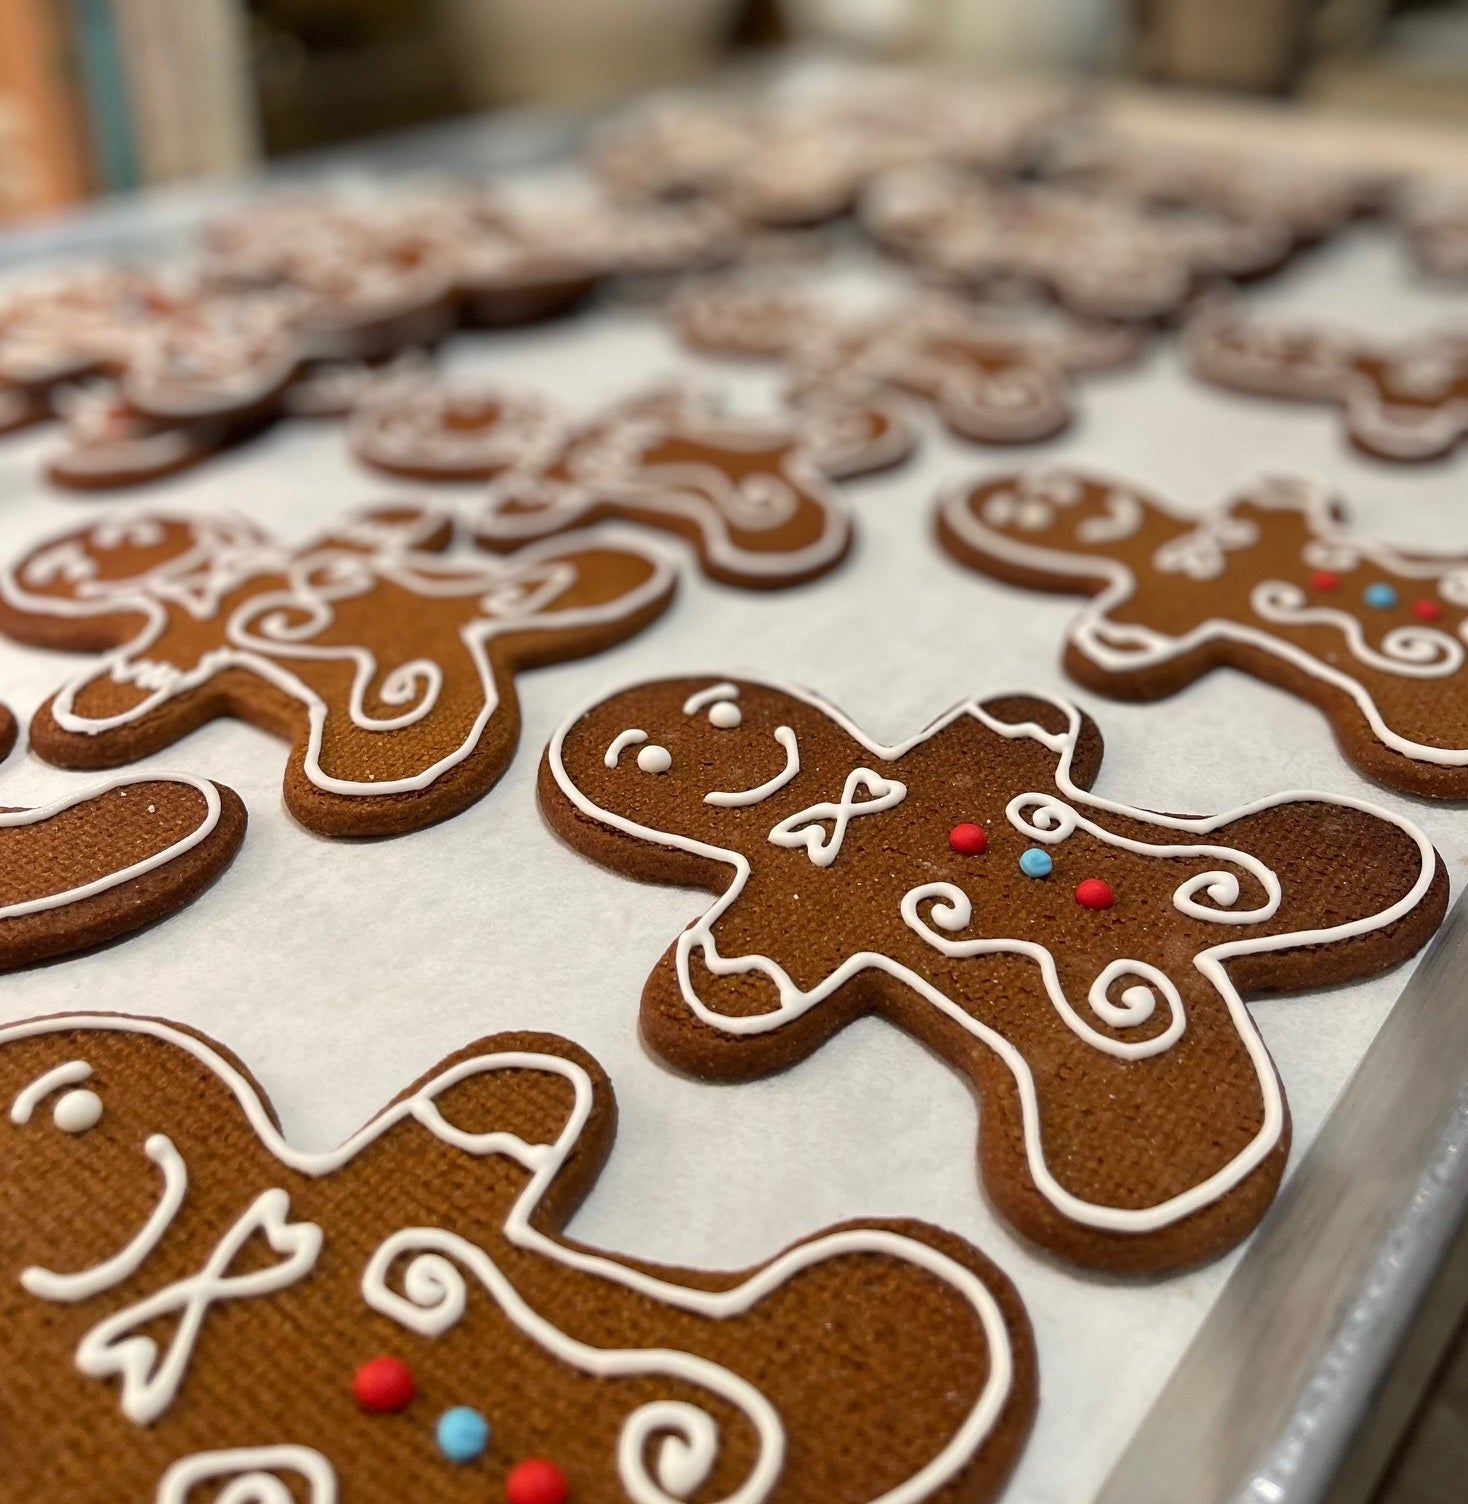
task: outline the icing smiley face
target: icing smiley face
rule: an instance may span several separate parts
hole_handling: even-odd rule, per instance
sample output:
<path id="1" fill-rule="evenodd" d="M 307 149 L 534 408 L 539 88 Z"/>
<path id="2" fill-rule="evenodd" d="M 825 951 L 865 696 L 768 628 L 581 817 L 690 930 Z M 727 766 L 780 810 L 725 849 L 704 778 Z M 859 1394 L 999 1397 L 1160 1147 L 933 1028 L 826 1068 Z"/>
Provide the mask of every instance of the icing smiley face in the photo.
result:
<path id="1" fill-rule="evenodd" d="M 554 1035 L 498 1035 L 451 1055 L 336 1150 L 307 1154 L 286 1142 L 256 1085 L 238 1062 L 198 1035 L 158 1020 L 75 1014 L 1 1028 L 0 1306 L 13 1378 L 0 1377 L 8 1483 L 24 1498 L 64 1494 L 189 1504 L 217 1496 L 390 1504 L 426 1490 L 447 1504 L 517 1496 L 519 1477 L 555 1474 L 583 1497 L 651 1504 L 698 1498 L 796 1502 L 826 1494 L 861 1500 L 993 1499 L 1018 1454 L 1035 1404 L 1034 1347 L 1019 1299 L 1003 1276 L 961 1240 L 911 1221 L 855 1222 L 817 1234 L 753 1270 L 723 1275 L 648 1266 L 561 1239 L 558 1224 L 594 1181 L 614 1132 L 610 1086 L 592 1058 Z"/>
<path id="2" fill-rule="evenodd" d="M 1401 790 L 1437 798 L 1468 797 L 1468 747 L 1461 729 L 1468 703 L 1468 560 L 1450 555 L 1407 554 L 1347 530 L 1340 505 L 1306 482 L 1267 481 L 1202 520 L 1176 515 L 1135 487 L 1077 471 L 1007 475 L 952 492 L 939 506 L 939 541 L 960 562 L 1016 585 L 1092 596 L 1068 630 L 1064 666 L 1081 684 L 1131 700 L 1166 697 L 1219 665 L 1232 666 L 1299 694 L 1324 709 L 1345 755 L 1363 772 Z"/>
<path id="3" fill-rule="evenodd" d="M 540 801 L 549 823 L 577 849 L 622 873 L 717 891 L 715 904 L 676 938 L 642 995 L 641 1036 L 675 1066 L 709 1079 L 743 1079 L 791 1065 L 860 1013 L 876 1012 L 930 1044 L 971 1079 L 983 1103 L 979 1153 L 985 1186 L 1001 1211 L 1035 1242 L 1085 1264 L 1134 1270 L 1172 1268 L 1224 1249 L 1258 1222 L 1276 1189 L 1288 1146 L 1288 1115 L 1275 1070 L 1240 999 L 1239 986 L 1285 988 L 1367 974 L 1412 952 L 1441 920 L 1447 889 L 1435 852 L 1413 825 L 1354 800 L 1286 793 L 1219 817 L 1163 816 L 1089 795 L 1101 751 L 1096 727 L 1072 707 L 1034 695 L 961 705 L 897 747 L 880 746 L 816 696 L 754 681 L 680 679 L 642 684 L 610 697 L 561 727 L 541 764 Z M 663 772 L 644 772 L 632 750 L 655 746 L 668 754 Z M 1338 873 L 1356 872 L 1360 885 L 1337 907 Z M 739 725 L 721 728 L 712 712 L 732 703 Z M 1200 1100 L 1210 1102 L 1207 1131 L 1192 1116 Z"/>
<path id="4" fill-rule="evenodd" d="M 0 579 L 0 627 L 22 641 L 81 650 L 114 649 L 101 666 L 66 685 L 35 717 L 30 735 L 36 751 L 64 767 L 122 763 L 169 744 L 212 715 L 229 713 L 291 737 L 292 752 L 285 779 L 286 803 L 303 822 L 324 834 L 398 834 L 459 812 L 495 782 L 512 757 L 519 723 L 512 685 L 515 667 L 594 652 L 640 630 L 666 608 L 676 580 L 671 561 L 656 550 L 584 533 L 527 550 L 504 564 L 445 561 L 436 556 L 452 540 L 452 518 L 429 508 L 400 507 L 348 517 L 336 532 L 292 550 L 242 526 L 141 517 L 103 523 L 40 546 Z"/>

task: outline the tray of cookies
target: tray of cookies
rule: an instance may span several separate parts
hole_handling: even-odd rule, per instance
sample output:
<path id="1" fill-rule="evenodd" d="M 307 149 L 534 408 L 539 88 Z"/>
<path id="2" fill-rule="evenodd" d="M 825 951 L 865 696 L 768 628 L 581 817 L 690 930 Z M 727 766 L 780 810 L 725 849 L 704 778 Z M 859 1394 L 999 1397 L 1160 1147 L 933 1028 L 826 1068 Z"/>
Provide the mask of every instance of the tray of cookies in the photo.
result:
<path id="1" fill-rule="evenodd" d="M 1420 269 L 1425 189 L 1375 172 L 1136 142 L 1075 95 L 886 76 L 639 105 L 581 135 L 492 121 L 319 163 L 272 182 L 107 211 L 0 247 L 0 700 L 5 701 L 0 1003 L 0 1303 L 13 1378 L 0 1381 L 0 1462 L 23 1496 L 325 1504 L 348 1500 L 1082 1502 L 1322 1498 L 1467 1203 L 1468 1050 L 1459 1037 L 1467 737 L 1466 350 L 1448 256 Z"/>

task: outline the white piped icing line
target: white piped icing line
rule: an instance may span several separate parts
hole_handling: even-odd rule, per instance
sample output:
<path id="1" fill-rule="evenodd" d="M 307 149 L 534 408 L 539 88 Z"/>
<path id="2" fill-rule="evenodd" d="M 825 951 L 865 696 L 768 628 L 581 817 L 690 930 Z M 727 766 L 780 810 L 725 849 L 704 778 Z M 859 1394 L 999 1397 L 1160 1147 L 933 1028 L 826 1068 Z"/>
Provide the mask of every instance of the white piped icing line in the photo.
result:
<path id="1" fill-rule="evenodd" d="M 801 989 L 775 958 L 760 954 L 726 957 L 719 953 L 714 928 L 743 892 L 752 872 L 748 859 L 738 851 L 642 824 L 597 805 L 574 784 L 563 763 L 563 741 L 585 710 L 564 720 L 549 745 L 546 759 L 560 791 L 582 815 L 642 840 L 722 862 L 735 869 L 732 882 L 699 919 L 680 934 L 675 951 L 676 974 L 683 1002 L 700 1022 L 734 1037 L 769 1033 L 807 1013 L 864 970 L 881 971 L 899 980 L 962 1028 L 991 1047 L 1012 1073 L 1019 1095 L 1028 1172 L 1039 1193 L 1066 1218 L 1086 1226 L 1121 1233 L 1148 1233 L 1163 1229 L 1216 1201 L 1245 1179 L 1279 1144 L 1286 1120 L 1283 1096 L 1268 1052 L 1226 969 L 1233 957 L 1333 942 L 1385 928 L 1412 911 L 1428 891 L 1435 871 L 1435 850 L 1421 829 L 1385 808 L 1344 795 L 1289 790 L 1212 817 L 1173 817 L 1108 800 L 1074 784 L 1070 771 L 1081 724 L 1080 711 L 1064 700 L 1036 691 L 1016 692 L 1055 706 L 1065 718 L 1066 730 L 1054 734 L 1035 722 L 1002 723 L 973 699 L 954 707 L 907 740 L 889 747 L 872 740 L 836 707 L 798 686 L 746 677 L 819 710 L 879 760 L 894 761 L 965 715 L 1006 739 L 1031 738 L 1057 754 L 1056 785 L 1060 798 L 1039 791 L 1014 798 L 1005 812 L 1012 825 L 1035 840 L 1054 843 L 1080 827 L 1111 845 L 1150 855 L 1217 858 L 1247 872 L 1263 891 L 1264 903 L 1234 912 L 1243 890 L 1234 871 L 1198 873 L 1175 890 L 1173 905 L 1192 919 L 1233 927 L 1262 921 L 1275 914 L 1282 894 L 1277 875 L 1248 853 L 1194 839 L 1152 845 L 1116 835 L 1081 814 L 1078 805 L 1196 839 L 1251 813 L 1295 802 L 1325 803 L 1360 810 L 1396 826 L 1412 838 L 1420 857 L 1419 873 L 1407 895 L 1372 917 L 1312 930 L 1222 941 L 1194 955 L 1193 966 L 1221 997 L 1254 1071 L 1262 1105 L 1262 1124 L 1249 1143 L 1220 1169 L 1186 1191 L 1148 1207 L 1124 1208 L 1087 1201 L 1064 1188 L 1047 1163 L 1034 1075 L 1023 1054 L 998 1031 L 980 1022 L 911 968 L 877 951 L 856 951 L 811 989 Z M 953 941 L 938 932 L 961 930 L 972 918 L 971 900 L 955 884 L 920 884 L 902 897 L 901 912 L 906 924 L 942 954 L 958 957 L 1006 950 L 1030 956 L 1038 962 L 1051 1001 L 1068 1027 L 1089 1044 L 1121 1059 L 1142 1059 L 1170 1048 L 1187 1026 L 1176 986 L 1150 963 L 1118 958 L 1094 981 L 1087 999 L 1099 1018 L 1114 1027 L 1136 1027 L 1154 1017 L 1159 995 L 1169 1010 L 1165 1030 L 1143 1042 L 1120 1042 L 1097 1032 L 1065 997 L 1049 950 L 1016 940 Z M 698 995 L 690 971 L 693 956 L 716 977 L 757 972 L 774 985 L 779 1003 L 767 1012 L 734 1016 L 712 1010 Z M 1110 997 L 1117 981 L 1134 976 L 1116 1003 Z M 1199 893 L 1218 906 L 1198 904 Z M 932 902 L 927 921 L 919 907 Z"/>
<path id="2" fill-rule="evenodd" d="M 489 649 L 497 636 L 607 625 L 633 616 L 673 588 L 677 567 L 666 552 L 613 528 L 566 533 L 520 551 L 506 564 L 450 562 L 412 550 L 414 536 L 400 536 L 365 519 L 356 528 L 370 555 L 327 543 L 299 554 L 265 542 L 238 524 L 221 520 L 195 548 L 114 592 L 97 582 L 82 601 L 33 594 L 11 566 L 0 573 L 0 598 L 29 613 L 79 618 L 106 612 L 137 613 L 146 621 L 138 635 L 58 691 L 51 708 L 56 724 L 71 734 L 97 735 L 137 721 L 157 706 L 233 667 L 252 672 L 305 707 L 309 726 L 302 768 L 313 785 L 332 794 L 369 797 L 422 791 L 471 756 L 501 702 Z M 479 598 L 481 616 L 462 625 L 459 636 L 478 677 L 484 703 L 459 745 L 416 774 L 395 779 L 361 780 L 332 776 L 320 762 L 329 705 L 282 660 L 344 661 L 354 665 L 347 715 L 360 730 L 388 733 L 418 722 L 437 706 L 445 679 L 441 665 L 421 658 L 397 666 L 383 676 L 377 693 L 385 703 L 405 707 L 395 716 L 374 719 L 365 712 L 365 696 L 379 674 L 375 655 L 363 645 L 315 645 L 308 639 L 334 621 L 334 602 L 361 596 L 379 580 L 429 598 Z M 292 582 L 283 590 L 247 598 L 222 625 L 225 645 L 203 654 L 189 670 L 146 656 L 167 628 L 169 605 L 202 619 L 214 613 L 223 597 L 255 574 L 279 572 Z M 575 568 L 564 555 L 601 546 L 637 554 L 649 564 L 648 580 L 607 604 L 560 610 L 551 608 L 578 581 Z M 73 539 L 30 558 L 26 581 L 40 586 L 59 576 L 90 585 L 96 570 Z M 87 686 L 105 678 L 148 691 L 136 704 L 116 715 L 92 718 L 75 711 L 76 698 Z M 122 540 L 127 518 L 112 523 Z"/>
<path id="3" fill-rule="evenodd" d="M 604 757 L 604 763 L 609 768 L 617 766 L 622 752 L 629 747 L 648 741 L 648 732 L 637 728 L 630 728 L 618 734 L 609 745 Z"/>
<path id="4" fill-rule="evenodd" d="M 771 797 L 798 775 L 800 768 L 798 742 L 794 732 L 789 726 L 778 726 L 773 735 L 786 754 L 786 763 L 781 771 L 761 784 L 744 791 L 712 791 L 704 795 L 704 802 L 711 805 L 733 808 L 753 806 Z"/>
<path id="5" fill-rule="evenodd" d="M 205 840 L 218 825 L 222 806 L 218 791 L 212 782 L 188 774 L 139 772 L 120 774 L 44 806 L 0 813 L 0 830 L 40 823 L 76 806 L 120 790 L 147 783 L 181 784 L 197 789 L 204 802 L 203 818 L 191 831 L 158 852 L 90 882 L 40 897 L 0 906 L 0 920 L 41 912 L 76 903 L 125 883 L 176 860 Z"/>
<path id="6" fill-rule="evenodd" d="M 248 1078 L 203 1040 L 158 1020 L 76 1013 L 0 1027 L 0 1045 L 70 1031 L 136 1033 L 180 1048 L 211 1071 L 232 1094 L 264 1148 L 289 1170 L 314 1179 L 339 1169 L 401 1122 L 412 1119 L 445 1143 L 473 1156 L 505 1155 L 531 1173 L 502 1230 L 516 1248 L 713 1321 L 738 1317 L 803 1270 L 852 1253 L 875 1253 L 904 1261 L 947 1283 L 971 1307 L 985 1334 L 989 1371 L 980 1393 L 957 1429 L 922 1469 L 867 1504 L 921 1504 L 968 1465 L 993 1429 L 1013 1386 L 1014 1360 L 1002 1312 L 991 1291 L 969 1268 L 928 1245 L 886 1229 L 856 1228 L 818 1235 L 739 1283 L 717 1291 L 684 1287 L 549 1236 L 534 1226 L 538 1206 L 575 1148 L 594 1107 L 595 1083 L 582 1065 L 559 1055 L 507 1050 L 460 1061 L 387 1109 L 334 1150 L 308 1154 L 285 1141 Z M 594 1348 L 563 1333 L 527 1302 L 481 1246 L 442 1228 L 403 1228 L 379 1244 L 363 1271 L 361 1293 L 369 1307 L 430 1339 L 451 1329 L 467 1309 L 466 1270 L 490 1295 L 507 1321 L 558 1359 L 593 1376 L 665 1374 L 717 1394 L 745 1417 L 758 1439 L 758 1455 L 747 1477 L 720 1504 L 762 1504 L 779 1480 L 787 1448 L 783 1423 L 767 1399 L 747 1381 L 708 1359 L 670 1349 L 627 1350 Z M 262 1193 L 229 1229 L 200 1273 L 173 1283 L 105 1319 L 84 1336 L 76 1353 L 78 1368 L 93 1377 L 123 1377 L 123 1409 L 143 1424 L 166 1412 L 181 1382 L 203 1319 L 214 1301 L 263 1296 L 305 1277 L 319 1254 L 323 1234 L 315 1224 L 288 1221 L 288 1192 L 276 1187 Z M 712 1418 L 687 1402 L 654 1401 L 637 1408 L 623 1423 L 616 1454 L 618 1475 L 633 1504 L 670 1504 L 707 1475 L 716 1454 L 718 1428 Z M 573 1108 L 554 1143 L 532 1144 L 507 1131 L 466 1132 L 445 1120 L 435 1101 L 444 1091 L 473 1076 L 503 1070 L 531 1070 L 559 1076 L 573 1088 Z M 194 1485 L 226 1476 L 233 1480 L 219 1496 L 248 1504 L 281 1504 L 292 1497 L 275 1472 L 298 1471 L 310 1483 L 310 1504 L 335 1504 L 336 1475 L 324 1456 L 305 1446 L 280 1446 L 194 1454 L 171 1465 L 160 1483 L 156 1504 L 184 1504 Z M 77 1276 L 47 1276 L 86 1282 L 42 1298 L 78 1300 L 112 1287 L 135 1272 L 178 1214 L 188 1176 L 170 1141 L 160 1134 L 148 1139 L 148 1154 L 165 1168 L 166 1192 L 145 1227 L 117 1258 Z M 239 1277 L 227 1274 L 229 1263 L 256 1230 L 262 1232 L 282 1261 Z M 164 1360 L 136 1328 L 171 1313 L 179 1320 Z M 18 1096 L 32 1111 L 44 1092 L 70 1083 L 53 1069 Z M 656 1450 L 655 1479 L 646 1468 L 647 1443 L 658 1434 L 669 1438 Z M 399 1258 L 408 1258 L 398 1292 L 387 1278 Z"/>
<path id="7" fill-rule="evenodd" d="M 1169 662 L 1213 641 L 1234 641 L 1257 647 L 1345 693 L 1357 705 L 1378 741 L 1407 758 L 1446 767 L 1468 767 L 1468 748 L 1439 747 L 1419 742 L 1391 729 L 1369 691 L 1356 677 L 1278 636 L 1242 622 L 1213 617 L 1176 636 L 1143 625 L 1110 621 L 1109 613 L 1135 595 L 1137 582 L 1133 571 L 1120 561 L 1019 542 L 984 525 L 967 505 L 972 486 L 951 489 L 939 507 L 944 522 L 960 539 L 980 552 L 1057 575 L 1107 579 L 1106 587 L 1086 602 L 1068 628 L 1069 642 L 1100 668 L 1111 673 L 1133 672 Z M 1422 560 L 1404 556 L 1384 544 L 1349 533 L 1332 518 L 1326 491 L 1309 483 L 1280 479 L 1247 494 L 1250 502 L 1301 510 L 1318 542 L 1343 548 L 1353 560 L 1367 559 L 1401 577 L 1436 582 L 1445 598 L 1462 605 L 1455 595 L 1464 567 L 1462 560 Z M 1381 652 L 1369 649 L 1360 633 L 1326 617 L 1324 607 L 1318 621 L 1339 627 L 1352 654 L 1371 667 L 1406 677 L 1443 677 L 1454 670 L 1441 666 L 1461 650 L 1447 634 L 1408 626 L 1389 634 Z M 1251 604 L 1266 621 L 1305 620 L 1295 613 L 1295 597 L 1281 594 L 1281 585 L 1270 582 Z M 1188 539 L 1200 545 L 1196 558 L 1203 558 L 1202 542 L 1233 519 L 1205 519 Z M 1177 564 L 1198 578 L 1215 577 L 1222 567 Z"/>
<path id="8" fill-rule="evenodd" d="M 295 1496 L 278 1474 L 285 1472 L 299 1474 L 308 1484 L 307 1504 L 337 1504 L 338 1492 L 335 1472 L 328 1460 L 314 1449 L 296 1444 L 267 1447 L 237 1448 L 196 1454 L 179 1460 L 167 1469 L 159 1484 L 154 1504 L 188 1504 L 189 1496 L 197 1485 L 229 1479 L 215 1496 L 216 1504 L 294 1504 Z"/>
<path id="9" fill-rule="evenodd" d="M 845 780 L 839 802 L 822 801 L 784 818 L 773 827 L 768 838 L 773 845 L 794 849 L 804 848 L 811 862 L 818 867 L 829 867 L 840 853 L 851 818 L 881 812 L 893 808 L 906 798 L 907 785 L 864 768 L 854 769 Z M 829 837 L 823 827 L 826 819 L 833 822 Z M 858 789 L 865 789 L 865 797 L 857 798 Z"/>

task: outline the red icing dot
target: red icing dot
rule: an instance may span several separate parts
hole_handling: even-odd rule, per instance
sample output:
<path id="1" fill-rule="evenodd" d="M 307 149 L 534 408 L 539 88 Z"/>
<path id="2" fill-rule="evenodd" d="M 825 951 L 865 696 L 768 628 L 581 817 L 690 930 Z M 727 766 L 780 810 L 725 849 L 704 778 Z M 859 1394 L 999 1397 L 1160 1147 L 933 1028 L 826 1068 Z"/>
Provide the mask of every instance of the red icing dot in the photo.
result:
<path id="1" fill-rule="evenodd" d="M 1411 609 L 1414 616 L 1423 621 L 1434 622 L 1441 618 L 1442 612 L 1441 606 L 1436 602 L 1429 599 L 1419 599 L 1413 603 Z"/>
<path id="2" fill-rule="evenodd" d="M 1109 884 L 1102 880 L 1094 878 L 1084 879 L 1076 888 L 1075 896 L 1078 903 L 1084 907 L 1095 910 L 1109 909 L 1115 901 L 1115 894 Z"/>
<path id="3" fill-rule="evenodd" d="M 505 1481 L 505 1498 L 508 1504 L 563 1504 L 569 1495 L 569 1486 L 565 1476 L 555 1464 L 546 1459 L 532 1458 L 518 1463 L 508 1474 Z"/>
<path id="4" fill-rule="evenodd" d="M 405 1409 L 414 1397 L 415 1385 L 411 1370 L 399 1359 L 389 1356 L 380 1356 L 363 1363 L 353 1378 L 353 1393 L 359 1405 L 366 1411 L 376 1414 L 396 1413 Z"/>
<path id="5" fill-rule="evenodd" d="M 950 832 L 949 843 L 952 850 L 962 854 L 980 854 L 986 851 L 989 839 L 983 828 L 975 824 L 966 822 L 956 825 Z"/>
<path id="6" fill-rule="evenodd" d="M 1336 573 L 1324 570 L 1317 570 L 1310 576 L 1310 583 L 1312 588 L 1323 591 L 1334 590 L 1340 585 L 1340 578 Z"/>

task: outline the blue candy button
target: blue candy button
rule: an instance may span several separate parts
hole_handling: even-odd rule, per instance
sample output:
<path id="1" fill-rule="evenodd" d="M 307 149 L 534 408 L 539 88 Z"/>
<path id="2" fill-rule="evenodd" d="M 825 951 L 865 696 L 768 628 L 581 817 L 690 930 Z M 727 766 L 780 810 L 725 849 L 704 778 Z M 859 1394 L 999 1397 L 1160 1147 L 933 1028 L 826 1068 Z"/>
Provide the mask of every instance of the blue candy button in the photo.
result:
<path id="1" fill-rule="evenodd" d="M 1033 878 L 1045 878 L 1052 872 L 1053 866 L 1052 859 L 1048 852 L 1040 848 L 1029 848 L 1020 855 L 1019 867 L 1026 876 Z"/>
<path id="2" fill-rule="evenodd" d="M 469 1407 L 455 1407 L 443 1413 L 437 1422 L 436 1437 L 439 1448 L 450 1461 L 461 1464 L 472 1462 L 482 1454 L 489 1443 L 490 1427 L 483 1415 Z"/>
<path id="3" fill-rule="evenodd" d="M 1398 598 L 1396 590 L 1390 585 L 1383 582 L 1377 582 L 1368 586 L 1364 592 L 1364 600 L 1369 606 L 1379 609 L 1389 609 L 1397 604 Z"/>

